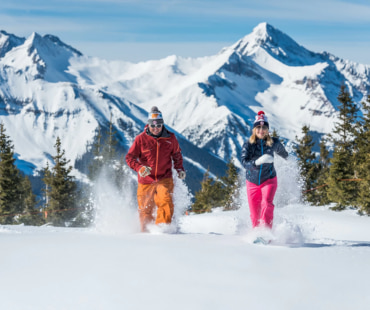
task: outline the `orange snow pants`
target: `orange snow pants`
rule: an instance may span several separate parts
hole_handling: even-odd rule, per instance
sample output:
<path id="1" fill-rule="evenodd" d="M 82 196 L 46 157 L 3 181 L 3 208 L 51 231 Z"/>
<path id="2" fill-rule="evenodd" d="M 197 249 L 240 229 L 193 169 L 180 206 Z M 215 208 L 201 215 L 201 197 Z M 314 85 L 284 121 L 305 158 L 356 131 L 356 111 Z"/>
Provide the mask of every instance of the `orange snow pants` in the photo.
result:
<path id="1" fill-rule="evenodd" d="M 167 178 L 159 181 L 155 183 L 149 184 L 138 184 L 137 196 L 138 204 L 138 208 L 141 227 L 141 231 L 143 232 L 147 231 L 146 225 L 155 221 L 155 224 L 165 223 L 167 224 L 171 223 L 174 210 L 174 205 L 172 199 L 173 190 L 174 186 L 172 178 Z M 157 207 L 157 211 L 156 218 L 154 217 L 155 207 Z"/>

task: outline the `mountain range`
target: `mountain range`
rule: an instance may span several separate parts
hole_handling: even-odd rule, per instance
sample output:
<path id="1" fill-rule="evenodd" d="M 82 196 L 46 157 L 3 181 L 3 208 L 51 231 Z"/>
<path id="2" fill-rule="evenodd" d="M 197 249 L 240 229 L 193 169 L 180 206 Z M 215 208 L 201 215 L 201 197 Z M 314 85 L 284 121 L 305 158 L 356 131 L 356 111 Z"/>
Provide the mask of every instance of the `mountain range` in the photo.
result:
<path id="1" fill-rule="evenodd" d="M 81 179 L 85 177 L 86 171 L 84 164 L 91 152 L 91 144 L 99 126 L 107 127 L 111 120 L 118 134 L 120 151 L 124 154 L 137 134 L 143 130 L 149 109 L 155 105 L 161 110 L 166 124 L 177 136 L 183 151 L 185 168 L 188 172 L 187 184 L 192 191 L 199 189 L 199 183 L 208 168 L 212 174 L 220 176 L 224 174 L 227 161 L 233 157 L 239 168 L 241 147 L 250 134 L 256 112 L 264 110 L 269 120 L 271 130 L 276 130 L 289 146 L 301 132 L 303 125 L 308 124 L 315 138 L 330 132 L 337 118 L 338 104 L 337 97 L 342 84 L 346 85 L 355 103 L 360 104 L 370 93 L 370 66 L 341 59 L 327 52 L 312 52 L 297 43 L 287 35 L 267 23 L 260 23 L 252 32 L 232 45 L 224 48 L 216 55 L 194 58 L 186 58 L 172 55 L 163 59 L 134 63 L 122 61 L 109 61 L 94 57 L 88 57 L 53 35 L 41 36 L 35 32 L 27 39 L 0 30 L 0 118 L 14 144 L 18 167 L 28 175 L 37 174 L 53 156 L 56 137 L 60 137 L 67 156 L 75 166 L 74 174 Z"/>

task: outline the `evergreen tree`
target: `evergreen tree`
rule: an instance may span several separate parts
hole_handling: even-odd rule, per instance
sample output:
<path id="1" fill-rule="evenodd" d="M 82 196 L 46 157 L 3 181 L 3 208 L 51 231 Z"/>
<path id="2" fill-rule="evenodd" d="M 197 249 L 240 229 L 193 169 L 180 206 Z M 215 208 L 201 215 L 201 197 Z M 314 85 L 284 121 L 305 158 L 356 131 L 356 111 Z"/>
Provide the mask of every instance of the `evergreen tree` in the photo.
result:
<path id="1" fill-rule="evenodd" d="M 328 186 L 328 198 L 332 201 L 336 203 L 334 210 L 342 210 L 347 206 L 352 206 L 356 203 L 358 192 L 358 182 L 348 181 L 355 178 L 354 169 L 354 159 L 355 137 L 357 134 L 356 118 L 357 118 L 358 109 L 349 94 L 344 85 L 342 85 L 338 100 L 340 104 L 339 111 L 339 122 L 335 124 L 333 132 L 336 135 L 330 135 L 330 138 L 334 145 L 333 156 L 330 161 L 329 173 L 327 182 Z"/>
<path id="2" fill-rule="evenodd" d="M 36 208 L 37 206 L 36 196 L 33 194 L 32 190 L 31 183 L 28 177 L 24 177 L 23 182 L 23 192 L 24 200 L 23 198 L 24 207 L 24 211 L 21 216 L 17 219 L 17 222 L 22 223 L 26 225 L 32 225 L 37 226 L 41 225 L 45 223 L 43 216 L 43 214 Z"/>
<path id="3" fill-rule="evenodd" d="M 99 126 L 95 136 L 94 139 L 93 148 L 92 150 L 93 154 L 93 158 L 92 162 L 89 167 L 89 175 L 90 180 L 95 180 L 99 174 L 103 165 L 102 152 L 102 136 L 101 127 Z"/>
<path id="4" fill-rule="evenodd" d="M 239 179 L 238 171 L 231 158 L 231 160 L 227 164 L 228 169 L 226 173 L 226 176 L 221 178 L 224 185 L 224 203 L 223 201 L 224 210 L 235 210 L 240 208 L 240 193 L 241 185 Z"/>
<path id="5" fill-rule="evenodd" d="M 55 226 L 66 226 L 78 213 L 76 209 L 76 200 L 77 186 L 73 176 L 71 176 L 72 166 L 67 166 L 70 161 L 65 158 L 65 151 L 61 149 L 61 142 L 59 137 L 57 137 L 55 146 L 56 150 L 56 155 L 52 157 L 55 164 L 51 170 L 51 172 L 47 166 L 44 171 L 44 180 L 46 187 L 45 191 L 46 199 L 47 222 L 51 223 Z"/>
<path id="6" fill-rule="evenodd" d="M 320 142 L 320 150 L 319 169 L 319 173 L 317 182 L 317 186 L 318 204 L 321 205 L 326 205 L 330 203 L 331 202 L 328 197 L 328 187 L 326 183 L 329 173 L 329 165 L 330 163 L 329 152 L 326 146 L 326 139 L 322 138 Z"/>
<path id="7" fill-rule="evenodd" d="M 115 162 L 117 159 L 116 145 L 119 143 L 116 137 L 117 131 L 113 129 L 112 116 L 111 114 L 109 125 L 109 131 L 105 134 L 106 138 L 103 140 L 103 135 L 100 126 L 94 140 L 93 149 L 93 153 L 94 157 L 92 162 L 89 167 L 89 178 L 94 181 L 99 175 L 102 169 L 108 169 L 109 166 L 115 165 Z"/>
<path id="8" fill-rule="evenodd" d="M 102 134 L 101 127 L 99 124 L 98 131 L 96 133 L 96 137 L 95 142 L 93 146 L 93 155 L 96 156 L 101 156 L 102 150 Z"/>
<path id="9" fill-rule="evenodd" d="M 94 185 L 98 178 L 106 176 L 107 180 L 112 187 L 112 190 L 116 192 L 118 198 L 126 193 L 122 190 L 125 189 L 131 180 L 128 176 L 129 172 L 126 165 L 125 159 L 123 155 L 119 159 L 117 153 L 117 147 L 118 141 L 117 136 L 117 132 L 114 128 L 111 115 L 107 132 L 104 133 L 100 126 L 94 139 L 93 150 L 93 159 L 89 167 L 89 177 L 92 182 L 89 186 L 87 184 L 83 190 L 84 204 L 86 207 L 83 214 L 86 224 L 87 220 L 93 221 L 94 217 L 94 202 L 96 199 L 94 191 Z"/>
<path id="10" fill-rule="evenodd" d="M 224 198 L 224 189 L 221 182 L 217 179 L 215 180 L 209 176 L 209 168 L 204 175 L 203 181 L 201 183 L 201 189 L 195 193 L 195 201 L 192 207 L 193 212 L 198 213 L 211 212 L 212 208 L 221 207 L 223 206 Z"/>
<path id="11" fill-rule="evenodd" d="M 117 165 L 114 167 L 113 176 L 114 183 L 116 187 L 119 191 L 127 185 L 128 185 L 127 182 L 129 181 L 128 174 L 129 173 L 126 164 L 124 155 L 123 154 L 118 162 L 117 160 Z"/>
<path id="12" fill-rule="evenodd" d="M 318 196 L 316 191 L 311 189 L 317 188 L 318 184 L 319 168 L 316 156 L 313 151 L 314 143 L 313 138 L 309 132 L 309 126 L 305 125 L 302 128 L 303 136 L 300 140 L 296 137 L 298 144 L 294 148 L 297 155 L 300 172 L 303 182 L 303 192 L 305 199 L 309 202 L 314 204 L 318 204 L 320 199 Z"/>
<path id="13" fill-rule="evenodd" d="M 43 199 L 44 203 L 43 204 L 45 209 L 47 209 L 49 206 L 50 199 L 50 195 L 52 183 L 52 174 L 50 170 L 49 164 L 47 161 L 46 167 L 42 169 L 41 173 L 42 175 L 42 180 L 45 186 L 42 189 L 43 195 Z"/>
<path id="14" fill-rule="evenodd" d="M 105 134 L 106 138 L 104 140 L 100 127 L 94 139 L 93 149 L 93 153 L 94 157 L 90 165 L 89 170 L 89 176 L 90 180 L 95 181 L 100 174 L 103 168 L 105 173 L 105 174 L 111 176 L 111 180 L 113 180 L 113 184 L 117 186 L 117 188 L 121 188 L 125 179 L 127 174 L 127 170 L 125 168 L 125 161 L 123 156 L 118 160 L 117 149 L 118 140 L 116 137 L 117 131 L 113 128 L 112 115 L 109 124 L 109 131 Z"/>
<path id="15" fill-rule="evenodd" d="M 12 142 L 6 134 L 6 130 L 4 125 L 2 122 L 0 125 L 0 216 L 0 224 L 13 224 L 15 215 L 20 213 L 23 211 L 22 194 L 22 177 L 19 170 L 15 165 L 15 160 Z"/>
<path id="16" fill-rule="evenodd" d="M 274 128 L 271 134 L 272 138 L 273 137 L 279 138 L 280 136 L 275 128 Z"/>
<path id="17" fill-rule="evenodd" d="M 226 210 L 237 210 L 240 206 L 240 190 L 241 186 L 239 180 L 238 172 L 236 167 L 231 160 L 227 164 L 228 169 L 225 176 L 220 179 L 218 178 L 214 179 L 210 177 L 209 170 L 207 170 L 201 183 L 201 188 L 195 195 L 195 201 L 191 209 L 196 213 L 210 212 L 214 208 L 222 207 Z"/>
<path id="18" fill-rule="evenodd" d="M 117 158 L 116 150 L 116 146 L 118 142 L 116 137 L 117 131 L 115 130 L 114 129 L 112 121 L 112 115 L 111 113 L 109 124 L 109 130 L 107 134 L 107 137 L 103 146 L 102 153 L 103 159 L 105 164 L 110 164 L 111 162 Z"/>
<path id="19" fill-rule="evenodd" d="M 284 139 L 281 138 L 279 132 L 274 128 L 271 134 L 271 138 L 272 137 L 278 138 L 281 143 L 284 144 L 285 144 Z"/>
<path id="20" fill-rule="evenodd" d="M 355 155 L 355 175 L 359 177 L 361 180 L 359 183 L 359 194 L 357 200 L 359 207 L 359 211 L 366 214 L 370 215 L 370 142 L 370 94 L 367 98 L 367 102 L 362 103 L 365 113 L 363 118 L 361 122 L 361 129 L 359 132 L 356 140 L 357 152 Z"/>
<path id="21" fill-rule="evenodd" d="M 69 224 L 70 227 L 86 227 L 90 226 L 93 222 L 95 213 L 94 209 L 94 205 L 92 200 L 92 196 L 91 192 L 86 188 L 88 188 L 86 184 L 82 184 L 84 185 L 78 187 L 75 205 L 79 207 L 75 207 L 78 212 L 71 222 Z"/>

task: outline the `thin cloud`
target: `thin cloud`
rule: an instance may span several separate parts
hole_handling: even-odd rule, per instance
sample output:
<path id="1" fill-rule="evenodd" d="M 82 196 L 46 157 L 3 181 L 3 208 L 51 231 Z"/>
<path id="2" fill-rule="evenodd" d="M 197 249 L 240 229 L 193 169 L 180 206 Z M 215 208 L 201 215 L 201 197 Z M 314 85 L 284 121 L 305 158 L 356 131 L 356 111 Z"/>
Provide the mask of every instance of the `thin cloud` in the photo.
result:
<path id="1" fill-rule="evenodd" d="M 240 18 L 244 17 L 289 20 L 303 20 L 351 23 L 365 22 L 370 24 L 370 4 L 362 1 L 318 0 L 305 1 L 285 0 L 277 1 L 273 0 L 251 1 L 231 0 L 227 1 L 213 0 L 146 0 L 103 0 L 47 1 L 37 0 L 23 1 L 19 0 L 11 3 L 0 4 L 1 9 L 11 16 L 19 14 L 36 15 L 68 15 L 73 16 L 77 13 L 83 16 L 93 15 L 110 16 L 127 16 L 127 11 L 134 16 L 151 13 L 152 18 L 175 14 L 177 16 L 186 16 L 192 19 L 202 18 L 204 20 L 220 17 L 225 19 L 230 18 Z"/>
<path id="2" fill-rule="evenodd" d="M 33 32 L 56 35 L 69 44 L 73 43 L 94 45 L 106 42 L 117 43 L 133 42 L 154 44 L 166 43 L 180 46 L 183 43 L 193 42 L 192 48 L 209 43 L 234 42 L 251 32 L 256 25 L 266 21 L 289 35 L 300 44 L 307 42 L 321 46 L 321 50 L 330 51 L 329 42 L 340 38 L 343 44 L 365 42 L 369 42 L 370 26 L 370 3 L 366 0 L 313 0 L 309 1 L 283 0 L 227 0 L 98 0 L 48 0 L 18 0 L 8 1 L 0 1 L 0 28 L 16 35 L 27 37 Z M 112 53 L 107 46 L 103 46 L 107 54 Z M 93 56 L 96 49 L 92 49 L 89 54 Z M 357 53 L 353 47 L 353 54 Z"/>

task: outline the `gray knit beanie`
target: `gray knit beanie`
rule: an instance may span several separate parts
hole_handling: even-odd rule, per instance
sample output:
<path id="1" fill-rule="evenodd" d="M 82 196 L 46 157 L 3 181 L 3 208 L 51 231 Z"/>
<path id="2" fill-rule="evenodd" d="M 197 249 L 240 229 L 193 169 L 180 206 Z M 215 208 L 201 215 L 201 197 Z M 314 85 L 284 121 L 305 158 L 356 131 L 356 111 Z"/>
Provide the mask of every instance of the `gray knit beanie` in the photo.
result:
<path id="1" fill-rule="evenodd" d="M 162 115 L 162 114 L 158 109 L 156 106 L 153 106 L 148 116 L 148 123 L 149 125 L 154 124 L 163 124 L 164 122 Z"/>

